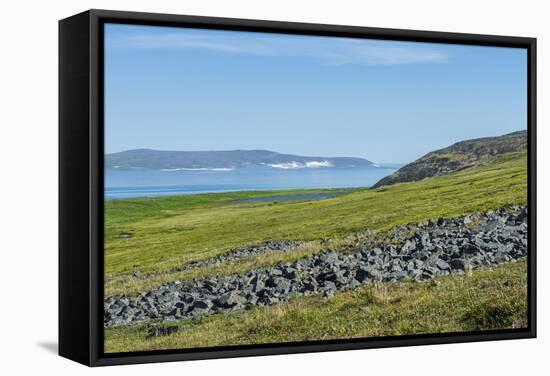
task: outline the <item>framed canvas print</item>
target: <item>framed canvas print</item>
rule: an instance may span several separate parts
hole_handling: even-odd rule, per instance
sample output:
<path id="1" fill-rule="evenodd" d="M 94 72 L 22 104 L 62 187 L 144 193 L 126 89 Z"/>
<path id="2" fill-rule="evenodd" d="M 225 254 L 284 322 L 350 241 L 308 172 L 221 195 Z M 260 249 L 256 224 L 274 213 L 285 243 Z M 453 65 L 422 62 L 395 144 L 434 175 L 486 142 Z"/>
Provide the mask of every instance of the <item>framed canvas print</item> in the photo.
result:
<path id="1" fill-rule="evenodd" d="M 536 336 L 535 275 L 536 270 L 535 223 L 536 40 L 528 38 L 93 10 L 60 20 L 60 198 L 59 353 L 86 365 L 102 365 L 523 338 Z"/>

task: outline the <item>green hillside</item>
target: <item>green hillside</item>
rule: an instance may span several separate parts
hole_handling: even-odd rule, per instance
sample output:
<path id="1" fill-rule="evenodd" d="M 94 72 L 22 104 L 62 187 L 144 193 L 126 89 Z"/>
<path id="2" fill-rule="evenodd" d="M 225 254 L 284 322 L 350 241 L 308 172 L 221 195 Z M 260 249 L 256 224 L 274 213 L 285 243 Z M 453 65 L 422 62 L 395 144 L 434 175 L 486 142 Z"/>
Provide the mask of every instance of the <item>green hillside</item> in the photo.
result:
<path id="1" fill-rule="evenodd" d="M 421 180 L 429 177 L 445 175 L 470 168 L 488 165 L 495 162 L 499 157 L 508 153 L 517 153 L 521 152 L 526 153 L 527 149 L 527 131 L 520 131 L 501 136 L 481 138 L 462 141 L 445 148 L 431 152 L 411 163 L 404 166 L 394 173 L 382 179 L 373 186 L 373 188 L 390 185 L 402 182 L 408 182 Z"/>

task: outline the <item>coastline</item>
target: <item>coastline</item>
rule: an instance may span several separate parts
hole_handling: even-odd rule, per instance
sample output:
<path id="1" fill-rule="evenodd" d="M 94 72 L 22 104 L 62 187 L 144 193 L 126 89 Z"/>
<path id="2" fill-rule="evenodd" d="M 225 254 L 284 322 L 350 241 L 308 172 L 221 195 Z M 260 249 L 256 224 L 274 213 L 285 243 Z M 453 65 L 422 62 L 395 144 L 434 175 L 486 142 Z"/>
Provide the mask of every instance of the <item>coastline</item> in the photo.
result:
<path id="1" fill-rule="evenodd" d="M 397 169 L 328 168 L 291 169 L 254 168 L 244 168 L 228 171 L 168 171 L 146 170 L 135 171 L 123 170 L 106 170 L 104 195 L 106 200 L 129 198 L 200 194 L 207 193 L 221 193 L 239 191 L 258 191 L 312 189 L 331 189 L 362 188 L 371 186 L 381 179 L 393 173 Z"/>

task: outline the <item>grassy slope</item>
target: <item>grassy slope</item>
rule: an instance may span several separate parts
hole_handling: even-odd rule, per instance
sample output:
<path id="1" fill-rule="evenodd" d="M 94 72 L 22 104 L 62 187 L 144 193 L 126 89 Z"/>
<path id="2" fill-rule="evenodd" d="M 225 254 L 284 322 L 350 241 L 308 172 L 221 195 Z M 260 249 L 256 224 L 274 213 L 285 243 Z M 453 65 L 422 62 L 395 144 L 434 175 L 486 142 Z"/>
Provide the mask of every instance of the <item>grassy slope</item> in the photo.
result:
<path id="1" fill-rule="evenodd" d="M 396 224 L 415 222 L 443 216 L 457 216 L 479 210 L 485 210 L 511 204 L 525 204 L 527 199 L 526 190 L 527 171 L 525 154 L 512 154 L 504 157 L 496 164 L 412 183 L 405 183 L 373 190 L 356 190 L 351 193 L 324 200 L 314 201 L 267 203 L 235 203 L 230 201 L 238 198 L 273 194 L 273 192 L 241 192 L 113 201 L 108 201 L 105 208 L 106 228 L 105 271 L 107 275 L 127 277 L 133 271 L 165 271 L 185 263 L 210 257 L 236 246 L 272 239 L 288 239 L 311 240 L 345 235 L 368 228 L 376 231 L 386 229 Z M 127 239 L 119 239 L 117 234 L 129 231 L 133 236 Z"/>
<path id="2" fill-rule="evenodd" d="M 174 325 L 181 325 L 190 328 L 163 338 L 147 339 L 143 325 L 105 329 L 105 352 L 118 352 L 262 343 L 383 336 L 428 333 L 437 333 L 500 329 L 525 326 L 527 322 L 527 277 L 526 262 L 522 261 L 492 269 L 476 271 L 471 275 L 440 277 L 436 282 L 368 286 L 351 291 L 342 292 L 325 301 L 318 296 L 302 297 L 270 307 L 259 307 L 225 316 L 221 314 L 201 319 L 183 321 Z"/>
<path id="3" fill-rule="evenodd" d="M 427 177 L 446 175 L 450 173 L 459 171 L 468 168 L 477 167 L 491 164 L 502 155 L 506 153 L 517 152 L 521 152 L 525 153 L 527 149 L 527 131 L 520 131 L 497 137 L 480 138 L 462 141 L 440 150 L 433 151 L 413 162 L 404 166 L 391 175 L 382 179 L 373 186 L 378 187 L 394 184 L 400 182 L 408 182 L 417 181 Z"/>
<path id="4" fill-rule="evenodd" d="M 251 192 L 112 201 L 107 203 L 106 243 L 107 272 L 116 275 L 106 283 L 106 293 L 137 292 L 166 280 L 195 277 L 215 273 L 241 272 L 250 268 L 300 257 L 319 250 L 317 238 L 344 236 L 367 227 L 376 231 L 385 229 L 399 223 L 415 222 L 442 216 L 455 216 L 512 204 L 526 204 L 526 159 L 524 155 L 508 155 L 493 165 L 413 183 L 400 184 L 375 190 L 357 190 L 347 195 L 315 202 L 259 203 L 232 203 L 228 201 L 243 197 L 270 195 L 274 192 Z M 441 277 L 439 283 L 413 283 L 373 286 L 340 293 L 326 302 L 317 296 L 295 298 L 289 302 L 270 307 L 257 307 L 248 311 L 184 321 L 173 325 L 190 326 L 187 330 L 165 337 L 147 340 L 144 326 L 130 326 L 105 329 L 105 351 L 112 352 L 326 339 L 481 330 L 510 327 L 526 321 L 526 262 L 520 262 L 489 270 L 477 271 L 471 276 Z M 262 255 L 245 260 L 176 274 L 164 274 L 145 280 L 135 280 L 127 273 L 135 269 L 144 271 L 167 270 L 181 263 L 212 256 L 234 246 L 264 240 L 271 238 L 309 239 L 314 241 L 298 251 L 286 254 Z M 116 234 L 130 231 L 135 235 L 129 239 L 117 239 Z"/>

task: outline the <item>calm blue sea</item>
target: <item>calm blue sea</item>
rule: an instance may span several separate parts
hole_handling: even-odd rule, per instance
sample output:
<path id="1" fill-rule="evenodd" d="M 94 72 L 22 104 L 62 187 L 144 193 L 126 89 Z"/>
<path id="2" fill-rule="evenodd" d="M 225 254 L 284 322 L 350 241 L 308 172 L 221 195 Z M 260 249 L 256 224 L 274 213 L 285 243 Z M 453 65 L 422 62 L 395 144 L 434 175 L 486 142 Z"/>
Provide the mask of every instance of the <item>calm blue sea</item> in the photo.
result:
<path id="1" fill-rule="evenodd" d="M 364 169 L 360 168 L 344 169 L 323 168 L 281 169 L 259 167 L 238 169 L 226 171 L 192 171 L 184 170 L 168 171 L 146 170 L 126 170 L 106 169 L 105 174 L 105 199 L 117 199 L 187 194 L 251 190 L 303 189 L 310 188 L 338 188 L 367 187 L 373 184 L 383 177 L 392 173 L 396 169 L 384 168 L 375 168 Z"/>

